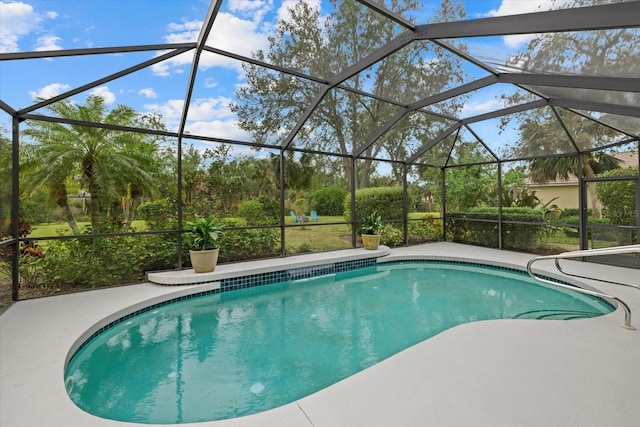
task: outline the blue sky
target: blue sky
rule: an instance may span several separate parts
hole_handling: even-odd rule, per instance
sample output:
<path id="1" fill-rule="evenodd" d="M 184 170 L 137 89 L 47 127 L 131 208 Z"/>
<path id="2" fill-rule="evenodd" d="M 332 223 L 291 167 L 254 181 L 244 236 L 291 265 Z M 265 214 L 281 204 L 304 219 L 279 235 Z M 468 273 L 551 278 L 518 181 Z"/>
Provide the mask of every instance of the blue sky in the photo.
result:
<path id="1" fill-rule="evenodd" d="M 66 0 L 45 1 L 23 0 L 19 1 L 0 1 L 0 53 L 112 46 L 138 45 L 192 41 L 196 38 L 210 1 L 200 0 Z M 160 51 L 93 57 L 79 57 L 0 62 L 0 98 L 16 110 L 33 104 L 36 97 L 48 98 L 152 58 Z M 142 112 L 153 111 L 161 113 L 170 128 L 175 129 L 181 111 L 192 52 L 103 85 L 72 98 L 80 103 L 90 94 L 101 94 L 110 106 L 126 104 Z M 247 140 L 247 136 L 237 127 L 234 115 L 227 109 L 237 87 L 245 82 L 239 62 L 218 56 L 209 55 L 201 60 L 201 69 L 208 70 L 197 82 L 190 110 L 188 127 L 195 132 L 204 132 L 224 138 Z M 248 56 L 257 49 L 265 49 L 268 45 L 267 36 L 272 33 L 278 19 L 287 17 L 287 8 L 294 0 L 226 0 L 216 20 L 210 45 Z M 538 11 L 549 8 L 549 1 L 527 0 L 466 0 L 465 5 L 469 18 Z M 473 40 L 475 50 L 489 57 L 500 57 L 522 45 L 526 36 Z M 465 110 L 473 115 L 497 109 L 497 102 L 491 90 L 465 105 Z M 424 16 L 416 15 L 418 24 L 436 9 L 437 2 L 425 0 Z M 329 12 L 327 2 L 320 0 L 308 0 L 325 14 Z M 1 113 L 0 122 L 6 127 L 9 123 L 9 116 Z"/>

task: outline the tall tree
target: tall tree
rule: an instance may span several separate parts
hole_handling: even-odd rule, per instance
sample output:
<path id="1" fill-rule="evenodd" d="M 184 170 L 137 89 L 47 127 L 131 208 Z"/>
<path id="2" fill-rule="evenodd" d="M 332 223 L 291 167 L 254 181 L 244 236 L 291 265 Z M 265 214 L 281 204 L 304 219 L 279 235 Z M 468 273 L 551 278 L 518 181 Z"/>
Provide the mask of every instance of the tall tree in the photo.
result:
<path id="1" fill-rule="evenodd" d="M 324 18 L 319 10 L 302 1 L 295 4 L 290 10 L 290 19 L 278 22 L 276 34 L 271 37 L 269 50 L 256 52 L 256 59 L 325 79 L 331 78 L 398 36 L 404 29 L 385 17 L 357 3 L 330 0 L 334 13 Z M 326 93 L 292 143 L 294 147 L 310 148 L 340 154 L 344 178 L 349 179 L 352 165 L 348 156 L 361 146 L 401 108 L 395 105 L 337 87 Z M 462 81 L 461 66 L 443 48 L 427 43 L 414 42 L 345 81 L 344 86 L 381 97 L 408 103 L 441 91 L 453 83 Z M 238 102 L 230 107 L 238 114 L 240 126 L 249 132 L 259 142 L 287 134 L 309 105 L 322 90 L 322 85 L 315 82 L 272 71 L 253 65 L 245 65 L 247 84 L 239 88 L 236 95 Z M 356 172 L 356 187 L 365 187 L 372 165 L 372 159 L 385 151 L 387 157 L 405 159 L 404 142 L 412 135 L 424 140 L 427 136 L 412 127 L 396 126 L 392 133 L 367 147 L 362 155 L 364 159 Z M 435 20 L 449 20 L 465 15 L 459 3 L 454 0 L 444 0 Z M 400 14 L 406 14 L 419 9 L 420 3 L 415 0 L 392 0 L 389 8 Z M 421 129 L 431 129 L 430 125 L 422 123 Z"/>
<path id="2" fill-rule="evenodd" d="M 149 194 L 154 190 L 154 171 L 164 169 L 159 165 L 158 146 L 152 136 L 103 128 L 44 121 L 31 120 L 23 133 L 30 140 L 24 147 L 27 157 L 21 165 L 26 190 L 31 191 L 42 186 L 47 186 L 64 212 L 69 225 L 76 234 L 79 230 L 68 203 L 67 179 L 78 179 L 90 194 L 89 207 L 92 233 L 99 233 L 109 194 L 120 194 L 124 191 L 132 191 L 136 194 L 145 192 Z M 67 101 L 53 103 L 46 108 L 57 117 L 79 121 L 127 126 L 139 125 L 139 117 L 132 108 L 121 105 L 108 112 L 103 97 L 89 96 L 84 104 L 80 105 Z"/>

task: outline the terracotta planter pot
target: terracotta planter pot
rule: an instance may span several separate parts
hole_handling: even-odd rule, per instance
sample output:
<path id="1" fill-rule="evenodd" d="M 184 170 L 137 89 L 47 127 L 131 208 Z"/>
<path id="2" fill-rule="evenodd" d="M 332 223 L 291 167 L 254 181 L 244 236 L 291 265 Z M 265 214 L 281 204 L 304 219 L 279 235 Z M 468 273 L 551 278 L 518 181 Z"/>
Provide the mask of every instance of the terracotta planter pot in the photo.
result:
<path id="1" fill-rule="evenodd" d="M 372 235 L 362 234 L 361 236 L 362 238 L 364 247 L 369 250 L 373 250 L 377 249 L 380 243 L 380 235 Z"/>
<path id="2" fill-rule="evenodd" d="M 196 273 L 205 273 L 214 271 L 218 261 L 219 249 L 214 249 L 210 250 L 190 250 L 190 255 L 191 263 L 193 268 Z"/>

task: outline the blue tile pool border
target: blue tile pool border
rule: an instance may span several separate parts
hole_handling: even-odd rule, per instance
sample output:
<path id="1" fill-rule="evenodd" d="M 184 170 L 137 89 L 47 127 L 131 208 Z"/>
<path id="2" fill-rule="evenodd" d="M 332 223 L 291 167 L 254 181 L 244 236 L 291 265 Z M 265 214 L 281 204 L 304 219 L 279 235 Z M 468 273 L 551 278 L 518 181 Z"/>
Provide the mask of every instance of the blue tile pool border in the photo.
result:
<path id="1" fill-rule="evenodd" d="M 256 287 L 281 282 L 308 278 L 345 272 L 362 268 L 381 265 L 421 263 L 444 264 L 449 264 L 480 267 L 521 274 L 529 278 L 527 272 L 520 269 L 468 261 L 432 259 L 403 259 L 379 262 L 377 258 L 367 258 L 355 260 L 345 261 L 257 274 L 228 278 L 220 280 L 221 284 L 219 289 L 197 292 L 156 303 L 129 313 L 99 328 L 83 341 L 68 360 L 68 364 L 92 340 L 107 330 L 138 315 L 175 303 L 203 296 Z M 580 288 L 578 285 L 540 274 L 539 277 L 558 283 Z M 615 306 L 608 301 L 601 299 L 614 310 Z"/>

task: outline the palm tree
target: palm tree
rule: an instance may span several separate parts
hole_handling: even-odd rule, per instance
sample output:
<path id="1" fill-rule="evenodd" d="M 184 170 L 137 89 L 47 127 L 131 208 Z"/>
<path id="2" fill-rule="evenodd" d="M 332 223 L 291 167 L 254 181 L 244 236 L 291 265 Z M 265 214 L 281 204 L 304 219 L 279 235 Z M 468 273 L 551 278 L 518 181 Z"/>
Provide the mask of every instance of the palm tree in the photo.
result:
<path id="1" fill-rule="evenodd" d="M 620 163 L 619 159 L 602 151 L 594 152 L 590 151 L 582 154 L 569 154 L 575 149 L 562 125 L 550 111 L 529 112 L 520 126 L 522 145 L 515 149 L 516 153 L 524 157 L 544 155 L 551 157 L 537 158 L 529 161 L 529 172 L 531 180 L 537 183 L 545 183 L 558 179 L 567 180 L 570 175 L 592 178 L 605 171 L 618 168 Z M 605 145 L 615 139 L 618 133 L 607 127 L 583 118 L 576 114 L 561 109 L 558 113 L 571 135 L 577 146 L 583 149 L 589 149 Z M 590 182 L 587 186 L 592 205 L 593 217 L 601 218 L 601 207 L 596 191 L 595 182 Z M 566 156 L 553 156 L 561 153 L 566 153 Z M 580 169 L 580 155 L 582 159 L 582 169 Z"/>
<path id="2" fill-rule="evenodd" d="M 599 173 L 619 167 L 619 159 L 604 153 L 599 153 L 595 154 L 590 153 L 582 155 L 582 172 L 579 168 L 579 157 L 575 155 L 567 157 L 553 157 L 536 159 L 529 162 L 529 170 L 531 179 L 537 183 L 545 183 L 557 179 L 567 180 L 570 174 L 577 176 L 581 174 L 586 178 L 595 178 Z M 587 189 L 591 198 L 593 216 L 596 218 L 601 218 L 601 205 L 597 196 L 595 182 L 587 183 Z"/>
<path id="3" fill-rule="evenodd" d="M 48 186 L 55 198 L 57 204 L 62 208 L 68 222 L 75 234 L 79 232 L 67 200 L 67 181 L 76 178 L 86 187 L 91 197 L 89 204 L 92 234 L 100 232 L 102 208 L 113 194 L 140 194 L 153 191 L 154 171 L 161 170 L 157 144 L 146 135 L 110 129 L 71 124 L 32 120 L 24 132 L 34 143 L 25 150 L 30 154 L 22 166 L 27 190 L 33 190 L 43 185 Z M 104 99 L 98 96 L 89 96 L 83 106 L 67 101 L 53 103 L 46 108 L 57 117 L 85 122 L 133 126 L 141 119 L 132 108 L 121 105 L 107 112 Z"/>

